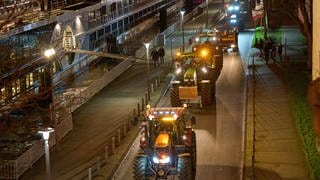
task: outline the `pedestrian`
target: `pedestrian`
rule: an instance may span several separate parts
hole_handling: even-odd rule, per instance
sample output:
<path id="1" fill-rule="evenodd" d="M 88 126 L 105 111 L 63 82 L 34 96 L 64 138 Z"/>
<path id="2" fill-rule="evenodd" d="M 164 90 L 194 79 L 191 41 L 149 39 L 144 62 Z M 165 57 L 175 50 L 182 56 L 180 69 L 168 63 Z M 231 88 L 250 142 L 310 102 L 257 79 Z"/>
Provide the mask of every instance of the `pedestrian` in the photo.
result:
<path id="1" fill-rule="evenodd" d="M 278 54 L 281 61 L 282 59 L 282 50 L 283 46 L 280 42 L 280 44 L 278 48 Z"/>
<path id="2" fill-rule="evenodd" d="M 268 43 L 266 40 L 263 45 L 263 52 L 266 63 L 267 64 L 268 64 L 269 58 L 269 50 Z"/>
<path id="3" fill-rule="evenodd" d="M 160 59 L 160 63 L 163 64 L 164 62 L 165 51 L 163 47 L 161 46 L 158 51 L 159 59 Z"/>
<path id="4" fill-rule="evenodd" d="M 276 60 L 276 53 L 277 51 L 276 46 L 272 46 L 271 55 L 271 57 L 275 63 Z"/>
<path id="5" fill-rule="evenodd" d="M 158 64 L 158 61 L 159 57 L 158 52 L 156 48 L 153 48 L 151 51 L 151 56 L 152 60 L 154 63 L 154 68 L 156 68 Z"/>
<path id="6" fill-rule="evenodd" d="M 261 39 L 259 39 L 258 46 L 259 51 L 260 49 L 260 53 L 259 57 L 263 57 L 263 47 L 264 41 Z"/>

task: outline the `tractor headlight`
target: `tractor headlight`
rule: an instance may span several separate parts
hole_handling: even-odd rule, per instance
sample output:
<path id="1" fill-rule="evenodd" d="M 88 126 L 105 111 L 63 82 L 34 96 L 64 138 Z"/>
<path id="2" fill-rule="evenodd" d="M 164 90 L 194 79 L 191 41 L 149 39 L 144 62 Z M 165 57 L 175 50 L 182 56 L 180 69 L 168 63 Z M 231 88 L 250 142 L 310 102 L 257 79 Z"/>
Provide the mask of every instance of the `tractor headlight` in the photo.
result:
<path id="1" fill-rule="evenodd" d="M 177 68 L 175 73 L 178 74 L 179 74 L 183 71 L 182 70 L 181 68 Z"/>
<path id="2" fill-rule="evenodd" d="M 184 134 L 182 137 L 183 140 L 186 140 L 187 138 L 186 134 L 185 136 Z"/>
<path id="3" fill-rule="evenodd" d="M 200 39 L 199 37 L 196 37 L 195 40 L 197 43 L 201 40 Z"/>
<path id="4" fill-rule="evenodd" d="M 231 48 L 235 48 L 236 46 L 233 44 L 231 44 Z"/>
<path id="5" fill-rule="evenodd" d="M 238 21 L 236 19 L 232 19 L 231 18 L 230 23 L 236 23 Z"/>
<path id="6" fill-rule="evenodd" d="M 155 156 L 153 158 L 153 162 L 157 164 L 159 163 L 159 159 Z"/>
<path id="7" fill-rule="evenodd" d="M 209 53 L 207 49 L 202 49 L 200 53 L 201 56 L 203 57 L 207 57 Z"/>
<path id="8" fill-rule="evenodd" d="M 203 73 L 207 73 L 207 68 L 206 67 L 202 67 L 201 69 Z"/>
<path id="9" fill-rule="evenodd" d="M 234 7 L 233 6 L 229 6 L 227 9 L 229 10 L 227 11 L 233 11 L 234 9 Z"/>
<path id="10" fill-rule="evenodd" d="M 142 138 L 141 136 L 141 142 L 145 142 L 146 140 L 147 139 L 143 136 Z"/>
<path id="11" fill-rule="evenodd" d="M 166 164 L 170 162 L 170 157 L 166 155 L 161 155 L 159 159 L 157 156 L 154 156 L 153 158 L 153 162 L 157 164 L 160 164 L 158 163 L 162 164 Z"/>
<path id="12" fill-rule="evenodd" d="M 235 14 L 233 14 L 229 17 L 232 19 L 238 18 L 237 17 L 237 15 Z"/>
<path id="13" fill-rule="evenodd" d="M 238 11 L 240 8 L 239 6 L 234 6 L 234 10 Z"/>

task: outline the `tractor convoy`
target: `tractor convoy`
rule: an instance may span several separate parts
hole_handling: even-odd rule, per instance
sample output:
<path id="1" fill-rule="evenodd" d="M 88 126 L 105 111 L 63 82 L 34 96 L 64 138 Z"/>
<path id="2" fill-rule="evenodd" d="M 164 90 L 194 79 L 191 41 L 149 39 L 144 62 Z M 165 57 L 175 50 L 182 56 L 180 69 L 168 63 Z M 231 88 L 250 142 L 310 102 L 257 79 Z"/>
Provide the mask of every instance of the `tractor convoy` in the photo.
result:
<path id="1" fill-rule="evenodd" d="M 166 179 L 172 176 L 177 177 L 181 180 L 194 180 L 196 175 L 196 135 L 192 127 L 195 122 L 195 117 L 189 114 L 187 108 L 195 104 L 201 107 L 210 105 L 214 102 L 216 82 L 219 76 L 223 66 L 223 53 L 231 48 L 233 52 L 238 52 L 238 43 L 237 39 L 238 33 L 236 14 L 233 14 L 240 8 L 235 4 L 230 3 L 226 8 L 226 14 L 223 25 L 216 26 L 212 31 L 205 33 L 196 35 L 193 39 L 194 44 L 189 52 L 178 52 L 174 61 L 175 68 L 174 71 L 175 76 L 170 85 L 170 102 L 172 107 L 158 107 L 152 108 L 148 105 L 141 124 L 140 139 L 140 151 L 136 156 L 133 163 L 133 176 L 135 180 L 148 179 Z"/>

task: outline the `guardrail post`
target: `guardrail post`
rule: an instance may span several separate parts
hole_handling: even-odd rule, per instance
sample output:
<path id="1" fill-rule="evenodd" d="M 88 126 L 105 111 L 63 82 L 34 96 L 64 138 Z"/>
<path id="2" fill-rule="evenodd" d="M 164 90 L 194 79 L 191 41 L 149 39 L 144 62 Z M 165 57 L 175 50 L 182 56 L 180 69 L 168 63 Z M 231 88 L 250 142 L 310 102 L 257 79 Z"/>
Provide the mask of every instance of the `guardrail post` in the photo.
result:
<path id="1" fill-rule="evenodd" d="M 112 151 L 114 155 L 115 153 L 115 137 L 113 135 L 112 140 Z"/>
<path id="2" fill-rule="evenodd" d="M 148 102 L 149 102 L 151 97 L 150 92 L 150 91 L 147 92 L 148 96 Z"/>
<path id="3" fill-rule="evenodd" d="M 118 143 L 120 147 L 121 139 L 121 129 L 118 129 Z"/>
<path id="4" fill-rule="evenodd" d="M 90 167 L 88 170 L 88 179 L 91 180 L 92 180 L 92 169 Z"/>
<path id="5" fill-rule="evenodd" d="M 108 156 L 108 146 L 105 146 L 105 161 L 107 164 Z"/>

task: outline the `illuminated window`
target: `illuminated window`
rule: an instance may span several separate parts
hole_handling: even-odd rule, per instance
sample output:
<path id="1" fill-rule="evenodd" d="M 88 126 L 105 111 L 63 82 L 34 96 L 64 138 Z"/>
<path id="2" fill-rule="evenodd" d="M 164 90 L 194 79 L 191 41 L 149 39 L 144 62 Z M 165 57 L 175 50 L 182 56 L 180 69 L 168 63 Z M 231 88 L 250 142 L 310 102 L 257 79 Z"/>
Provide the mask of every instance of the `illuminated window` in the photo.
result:
<path id="1" fill-rule="evenodd" d="M 0 100 L 1 102 L 5 101 L 6 97 L 7 99 L 5 91 L 5 87 L 2 87 L 0 90 Z"/>
<path id="2" fill-rule="evenodd" d="M 20 79 L 16 80 L 16 84 L 15 88 L 16 90 L 16 94 L 19 94 L 20 93 L 20 89 L 21 83 L 20 85 L 20 80 L 18 80 Z"/>
<path id="3" fill-rule="evenodd" d="M 16 86 L 15 82 L 12 82 L 11 86 L 12 84 L 11 88 L 12 92 L 12 96 L 15 96 L 17 94 L 16 91 Z"/>

